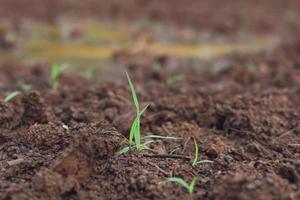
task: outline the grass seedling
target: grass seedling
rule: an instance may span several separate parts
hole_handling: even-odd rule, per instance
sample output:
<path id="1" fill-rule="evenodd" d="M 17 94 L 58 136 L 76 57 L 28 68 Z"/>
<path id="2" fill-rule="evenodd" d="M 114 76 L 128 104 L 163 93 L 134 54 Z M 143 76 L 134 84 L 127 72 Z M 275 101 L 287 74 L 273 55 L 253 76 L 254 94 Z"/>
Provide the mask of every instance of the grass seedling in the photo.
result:
<path id="1" fill-rule="evenodd" d="M 193 138 L 194 144 L 194 150 L 195 148 L 194 155 L 194 159 L 192 165 L 193 167 L 199 164 L 208 163 L 213 163 L 213 161 L 209 160 L 200 160 L 199 162 L 198 158 L 199 160 L 199 150 L 198 145 L 195 139 L 196 138 Z"/>
<path id="2" fill-rule="evenodd" d="M 171 76 L 166 79 L 166 84 L 169 86 L 176 82 L 181 81 L 185 79 L 185 76 L 181 74 L 177 75 Z"/>
<path id="3" fill-rule="evenodd" d="M 118 152 L 119 156 L 121 154 L 127 153 L 130 149 L 131 148 L 137 147 L 134 145 L 130 147 L 129 146 L 125 147 Z M 155 141 L 148 141 L 146 142 L 141 144 L 140 146 L 140 150 L 142 150 L 149 149 L 148 145 L 153 142 Z"/>
<path id="4" fill-rule="evenodd" d="M 51 68 L 51 74 L 50 76 L 52 84 L 52 91 L 56 91 L 58 86 L 58 78 L 62 73 L 64 71 L 68 68 L 68 65 L 64 64 L 53 64 Z"/>
<path id="5" fill-rule="evenodd" d="M 95 69 L 93 67 L 89 67 L 87 68 L 85 74 L 86 72 L 86 77 L 91 80 L 92 79 L 93 79 L 95 73 Z"/>
<path id="6" fill-rule="evenodd" d="M 190 184 L 189 184 L 184 180 L 182 178 L 174 177 L 170 177 L 169 179 L 168 177 L 168 181 L 177 183 L 178 184 L 182 186 L 187 189 L 187 190 L 189 194 L 192 194 L 196 185 L 196 180 L 194 177 L 192 180 Z"/>
<path id="7" fill-rule="evenodd" d="M 14 91 L 12 92 L 8 95 L 5 97 L 4 102 L 9 102 L 10 101 L 17 96 L 21 94 L 21 92 L 19 91 Z"/>
<path id="8" fill-rule="evenodd" d="M 143 147 L 141 144 L 141 139 L 140 124 L 140 120 L 142 115 L 146 110 L 148 106 L 148 105 L 145 107 L 140 111 L 138 99 L 136 94 L 135 89 L 130 78 L 129 74 L 126 72 L 127 77 L 128 81 L 132 94 L 133 101 L 136 111 L 136 117 L 133 122 L 130 130 L 129 141 L 129 146 L 130 148 L 133 144 L 133 139 L 135 143 L 135 146 L 138 151 L 143 149 Z"/>
<path id="9" fill-rule="evenodd" d="M 144 139 L 150 139 L 167 140 L 177 140 L 177 138 L 175 137 L 166 136 L 154 135 L 148 135 L 141 138 Z M 144 149 L 148 150 L 146 149 L 150 150 L 149 149 L 148 145 L 154 142 L 157 142 L 154 140 L 150 140 L 145 142 L 140 145 L 140 150 L 146 150 Z M 120 154 L 127 153 L 130 149 L 130 147 L 125 147 L 119 151 L 118 154 Z M 131 146 L 131 148 L 133 147 L 134 149 L 136 146 L 137 145 L 132 145 L 134 146 Z"/>

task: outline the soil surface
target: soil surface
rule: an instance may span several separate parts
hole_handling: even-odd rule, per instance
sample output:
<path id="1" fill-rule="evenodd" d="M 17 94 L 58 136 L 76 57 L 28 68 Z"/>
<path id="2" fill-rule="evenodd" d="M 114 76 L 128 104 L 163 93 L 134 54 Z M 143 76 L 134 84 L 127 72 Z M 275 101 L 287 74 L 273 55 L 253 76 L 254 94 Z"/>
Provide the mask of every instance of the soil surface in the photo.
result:
<path id="1" fill-rule="evenodd" d="M 236 0 L 225 1 L 221 0 L 200 1 L 158 0 L 101 1 L 15 0 L 0 0 L 0 17 L 2 21 L 19 23 L 26 18 L 51 22 L 66 14 L 70 15 L 131 20 L 141 17 L 179 27 L 190 26 L 196 30 L 233 36 L 240 31 L 258 34 L 262 32 L 287 34 L 277 47 L 267 52 L 247 54 L 233 54 L 207 61 L 201 61 L 190 58 L 182 59 L 160 55 L 152 55 L 145 52 L 130 53 L 122 51 L 116 52 L 112 58 L 114 64 L 111 71 L 100 75 L 106 79 L 89 78 L 71 68 L 60 76 L 57 92 L 51 89 L 50 66 L 41 64 L 24 65 L 17 61 L 0 64 L 0 200 L 35 199 L 179 199 L 238 200 L 300 200 L 300 41 L 296 34 L 299 28 L 298 20 L 300 4 L 297 0 L 240 1 Z M 143 142 L 152 141 L 147 149 L 119 154 L 120 150 L 128 145 L 128 137 L 135 113 L 130 90 L 126 78 L 125 71 L 129 72 L 136 88 L 141 107 L 150 104 L 141 121 L 142 137 L 151 134 L 176 137 L 176 140 L 167 140 L 143 138 Z M 186 189 L 175 183 L 166 181 L 168 177 L 183 177 L 188 183 L 195 177 L 196 185 L 193 193 L 189 195 Z M 214 162 L 192 166 L 195 151 L 193 138 L 198 142 L 200 159 Z M 9 102 L 3 101 L 13 90 L 22 92 Z M 8 47 L 12 44 L 0 39 L 0 45 Z"/>
<path id="2" fill-rule="evenodd" d="M 174 58 L 154 57 L 150 55 L 141 55 L 137 58 L 126 57 L 115 59 L 123 64 L 123 71 L 128 70 L 132 76 L 142 106 L 150 104 L 142 119 L 142 135 L 153 134 L 177 137 L 177 140 L 157 140 L 149 145 L 150 150 L 134 151 L 119 156 L 118 151 L 127 144 L 129 129 L 135 114 L 130 91 L 125 78 L 118 82 L 89 80 L 78 74 L 66 71 L 60 78 L 60 84 L 56 93 L 51 90 L 48 66 L 24 66 L 11 63 L 4 64 L 0 68 L 1 98 L 15 90 L 22 90 L 26 84 L 31 86 L 31 90 L 24 92 L 9 102 L 1 101 L 0 126 L 1 150 L 0 177 L 1 199 L 226 199 L 262 199 L 278 199 L 295 200 L 300 198 L 299 186 L 300 182 L 300 142 L 299 133 L 300 105 L 299 70 L 300 42 L 294 42 L 279 47 L 270 53 L 263 53 L 245 56 L 234 55 L 225 57 L 210 63 L 210 67 L 200 71 L 197 64 L 183 62 L 179 65 L 174 65 Z M 194 177 L 198 179 L 194 193 L 190 195 L 181 186 L 165 181 L 169 176 L 177 176 L 189 181 Z M 193 137 L 198 141 L 200 158 L 212 160 L 214 164 L 201 164 L 192 168 L 191 164 L 194 154 Z M 174 75 L 182 75 L 182 79 L 176 79 Z"/>

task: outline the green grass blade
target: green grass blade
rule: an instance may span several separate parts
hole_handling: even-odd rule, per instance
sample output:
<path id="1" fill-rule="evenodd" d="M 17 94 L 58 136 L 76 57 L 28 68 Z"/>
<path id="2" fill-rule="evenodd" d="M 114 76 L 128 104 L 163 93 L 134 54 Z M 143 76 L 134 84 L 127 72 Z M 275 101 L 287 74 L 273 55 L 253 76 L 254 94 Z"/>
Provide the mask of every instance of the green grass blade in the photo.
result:
<path id="1" fill-rule="evenodd" d="M 60 74 L 69 68 L 69 65 L 65 63 L 64 63 L 60 65 L 59 66 L 59 74 Z"/>
<path id="2" fill-rule="evenodd" d="M 17 91 L 15 91 L 9 94 L 9 95 L 5 97 L 4 102 L 9 102 L 10 101 L 17 96 L 21 94 L 21 92 Z"/>
<path id="3" fill-rule="evenodd" d="M 178 138 L 170 136 L 165 136 L 157 135 L 151 134 L 153 135 L 148 135 L 142 138 L 149 138 L 158 139 L 173 140 L 177 140 Z"/>
<path id="4" fill-rule="evenodd" d="M 59 74 L 59 65 L 57 64 L 53 64 L 51 68 L 51 75 L 50 76 L 52 81 L 54 81 L 56 79 Z"/>
<path id="5" fill-rule="evenodd" d="M 91 80 L 94 76 L 95 72 L 95 68 L 91 67 L 88 67 L 86 70 L 86 77 Z"/>
<path id="6" fill-rule="evenodd" d="M 211 163 L 209 164 L 215 163 L 213 161 L 209 160 L 201 160 L 199 161 L 195 164 L 200 164 Z"/>
<path id="7" fill-rule="evenodd" d="M 139 114 L 140 118 L 142 114 L 146 111 L 149 106 L 149 104 L 145 106 Z"/>
<path id="8" fill-rule="evenodd" d="M 136 130 L 134 131 L 135 143 L 137 147 L 137 150 L 140 150 L 141 146 L 141 142 L 140 127 L 140 119 L 141 118 L 137 117 L 137 121 Z"/>
<path id="9" fill-rule="evenodd" d="M 133 144 L 133 140 L 135 136 L 135 133 L 137 125 L 137 118 L 138 120 L 137 116 L 132 124 L 130 131 L 129 140 L 129 145 L 131 146 Z"/>
<path id="10" fill-rule="evenodd" d="M 129 74 L 126 72 L 126 74 L 130 88 L 132 93 L 132 97 L 134 102 L 134 106 L 135 104 L 137 114 L 141 113 L 139 111 L 139 105 L 138 100 L 135 89 L 130 78 Z"/>
<path id="11" fill-rule="evenodd" d="M 199 151 L 197 142 L 196 142 L 195 138 L 193 138 L 194 142 L 194 146 L 195 150 L 193 164 L 192 162 L 192 166 L 195 166 L 197 163 L 199 155 Z"/>
<path id="12" fill-rule="evenodd" d="M 118 153 L 119 155 L 122 154 L 127 153 L 130 149 L 131 148 L 127 146 L 127 147 L 122 148 Z"/>
<path id="13" fill-rule="evenodd" d="M 185 79 L 185 76 L 180 74 L 179 75 L 175 75 L 167 78 L 166 83 L 168 86 L 169 86 L 176 82 L 181 81 Z"/>
<path id="14" fill-rule="evenodd" d="M 196 185 L 196 180 L 194 177 L 191 183 L 190 183 L 188 191 L 190 194 L 193 193 L 195 185 Z"/>
<path id="15" fill-rule="evenodd" d="M 69 67 L 67 64 L 60 64 L 62 65 L 57 64 L 53 64 L 51 68 L 51 72 L 50 76 L 52 83 L 52 90 L 55 91 L 56 91 L 56 90 L 58 86 L 58 80 L 57 80 L 60 74 L 64 71 Z"/>
<path id="16" fill-rule="evenodd" d="M 173 182 L 174 182 L 184 187 L 185 187 L 188 191 L 190 187 L 187 182 L 182 179 L 182 178 L 175 177 L 171 177 L 166 180 Z"/>

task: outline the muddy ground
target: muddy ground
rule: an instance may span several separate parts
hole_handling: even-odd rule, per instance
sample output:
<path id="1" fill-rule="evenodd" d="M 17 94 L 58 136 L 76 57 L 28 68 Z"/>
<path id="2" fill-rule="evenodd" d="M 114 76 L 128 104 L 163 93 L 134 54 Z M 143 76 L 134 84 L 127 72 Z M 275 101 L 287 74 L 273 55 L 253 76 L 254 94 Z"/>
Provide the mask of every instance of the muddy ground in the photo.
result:
<path id="1" fill-rule="evenodd" d="M 0 199 L 153 199 L 268 200 L 300 200 L 300 68 L 300 41 L 295 33 L 299 24 L 292 16 L 287 23 L 285 16 L 289 11 L 297 15 L 298 1 L 265 1 L 259 5 L 246 0 L 243 6 L 236 2 L 224 5 L 219 1 L 213 1 L 212 5 L 219 3 L 223 10 L 218 14 L 212 15 L 213 5 L 208 7 L 176 1 L 173 9 L 168 10 L 170 5 L 165 1 L 157 5 L 157 1 L 129 1 L 127 5 L 113 1 L 105 7 L 102 1 L 91 1 L 95 4 L 82 4 L 78 1 L 71 2 L 45 1 L 46 5 L 53 5 L 52 11 L 43 12 L 44 6 L 37 1 L 31 1 L 32 8 L 19 6 L 29 2 L 1 0 L 0 15 L 4 19 L 45 18 L 47 22 L 65 11 L 63 6 L 65 2 L 99 17 L 119 17 L 124 15 L 129 20 L 141 16 L 151 16 L 164 23 L 179 26 L 190 25 L 199 30 L 203 27 L 211 32 L 220 31 L 224 34 L 230 33 L 235 34 L 239 30 L 226 25 L 227 20 L 235 19 L 241 15 L 250 16 L 235 8 L 245 8 L 254 15 L 244 20 L 249 21 L 246 31 L 257 33 L 266 30 L 276 34 L 287 33 L 291 37 L 281 39 L 280 45 L 270 51 L 247 54 L 236 53 L 206 61 L 200 61 L 189 58 L 183 59 L 162 55 L 154 55 L 145 53 L 129 54 L 118 52 L 111 58 L 115 65 L 113 69 L 120 78 L 116 80 L 112 77 L 111 81 L 104 81 L 95 77 L 91 79 L 71 68 L 60 76 L 57 92 L 51 90 L 50 65 L 46 64 L 27 65 L 14 60 L 0 65 L 0 125 Z M 143 136 L 151 134 L 176 137 L 176 140 L 157 140 L 149 145 L 150 150 L 134 151 L 119 155 L 119 150 L 128 145 L 127 138 L 135 113 L 130 90 L 126 79 L 125 70 L 130 73 L 138 94 L 141 106 L 150 105 L 142 117 L 141 128 Z M 181 177 L 189 182 L 194 178 L 198 179 L 194 192 L 190 194 L 183 188 L 175 183 L 167 182 L 167 178 L 172 176 Z M 193 167 L 194 150 L 193 137 L 199 145 L 199 155 L 201 160 L 206 159 L 213 161 L 213 164 L 201 164 Z M 4 102 L 5 95 L 17 90 L 23 92 L 8 102 Z M 205 16 L 212 16 L 209 21 L 196 20 L 200 12 Z M 264 8 L 270 9 L 270 19 L 266 17 Z M 181 12 L 186 13 L 186 18 L 179 18 Z M 8 8 L 12 11 L 15 9 L 21 12 L 8 12 Z M 99 7 L 88 7 L 97 4 Z M 271 20 L 273 15 L 277 20 Z"/>

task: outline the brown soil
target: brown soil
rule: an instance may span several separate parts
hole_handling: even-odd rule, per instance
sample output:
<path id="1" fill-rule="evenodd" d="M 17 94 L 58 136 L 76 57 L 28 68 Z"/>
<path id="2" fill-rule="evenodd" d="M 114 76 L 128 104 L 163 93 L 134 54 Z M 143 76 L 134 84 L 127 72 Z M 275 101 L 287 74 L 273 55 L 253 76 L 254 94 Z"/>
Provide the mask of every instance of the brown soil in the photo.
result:
<path id="1" fill-rule="evenodd" d="M 291 44 L 283 45 L 271 52 L 245 56 L 232 55 L 211 62 L 205 70 L 199 70 L 199 63 L 179 62 L 171 58 L 159 58 L 148 55 L 137 58 L 124 57 L 121 62 L 132 75 L 142 105 L 151 104 L 142 121 L 142 134 L 154 134 L 179 137 L 176 141 L 159 141 L 151 144 L 151 150 L 147 150 L 117 155 L 118 151 L 127 144 L 126 139 L 134 114 L 130 91 L 124 78 L 118 83 L 95 81 L 90 81 L 79 75 L 69 72 L 61 76 L 59 89 L 54 94 L 51 90 L 49 78 L 49 68 L 45 66 L 24 66 L 10 63 L 0 66 L 1 98 L 14 90 L 20 90 L 22 83 L 30 84 L 32 89 L 18 96 L 10 102 L 0 102 L 0 199 L 216 199 L 228 200 L 237 199 L 243 200 L 254 199 L 295 200 L 300 198 L 299 186 L 300 182 L 300 139 L 299 134 L 300 106 L 299 71 L 300 43 L 295 42 Z M 169 176 L 179 176 L 189 181 L 194 177 L 198 178 L 194 194 L 189 195 L 181 186 L 165 181 Z M 205 164 L 192 167 L 191 163 L 194 153 L 192 137 L 196 138 L 200 149 L 200 158 L 213 160 L 214 164 Z M 183 74 L 185 79 L 169 85 L 165 81 L 175 74 Z M 180 158 L 160 157 L 163 155 L 176 155 Z M 62 128 L 65 123 L 70 129 Z"/>
<path id="2" fill-rule="evenodd" d="M 223 200 L 300 200 L 300 40 L 290 34 L 280 46 L 269 52 L 246 55 L 230 55 L 210 61 L 199 61 L 141 54 L 116 54 L 114 71 L 121 72 L 122 78 L 117 81 L 88 80 L 82 75 L 70 70 L 60 77 L 58 91 L 52 92 L 49 77 L 51 67 L 44 65 L 36 65 L 26 66 L 22 64 L 8 63 L 0 65 L 0 100 L 14 90 L 24 91 L 10 102 L 0 101 L 0 199 L 7 200 L 32 199 L 196 199 Z M 23 20 L 29 18 L 53 21 L 66 14 L 70 15 L 133 20 L 144 18 L 178 26 L 190 26 L 197 30 L 230 35 L 240 31 L 251 33 L 272 32 L 297 33 L 299 28 L 298 20 L 300 4 L 298 0 L 268 0 L 264 1 L 212 0 L 208 1 L 178 0 L 131 0 L 127 1 L 113 0 L 62 1 L 56 0 L 0 0 L 0 18 L 6 22 Z M 130 91 L 126 81 L 125 70 L 129 71 L 136 87 L 141 106 L 151 105 L 142 118 L 141 127 L 143 135 L 153 134 L 177 137 L 177 140 L 157 140 L 149 146 L 151 150 L 133 151 L 121 155 L 117 152 L 126 146 L 129 132 L 135 113 Z M 197 178 L 197 184 L 194 192 L 189 195 L 186 190 L 177 184 L 165 181 L 171 176 L 181 177 L 188 181 Z M 211 159 L 214 164 L 204 164 L 192 167 L 191 163 L 194 155 L 193 137 L 198 141 L 200 159 Z M 11 46 L 3 38 L 0 31 L 0 46 Z M 177 75 L 181 75 L 181 80 L 169 83 Z M 30 90 L 24 90 L 25 84 L 30 85 Z"/>

